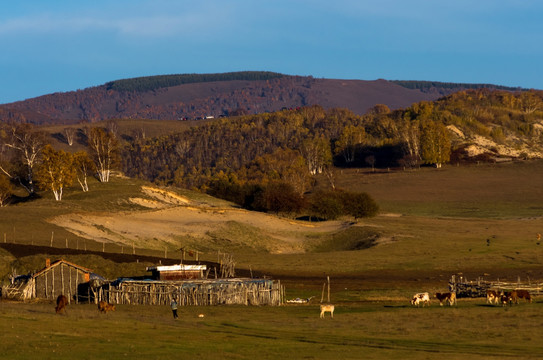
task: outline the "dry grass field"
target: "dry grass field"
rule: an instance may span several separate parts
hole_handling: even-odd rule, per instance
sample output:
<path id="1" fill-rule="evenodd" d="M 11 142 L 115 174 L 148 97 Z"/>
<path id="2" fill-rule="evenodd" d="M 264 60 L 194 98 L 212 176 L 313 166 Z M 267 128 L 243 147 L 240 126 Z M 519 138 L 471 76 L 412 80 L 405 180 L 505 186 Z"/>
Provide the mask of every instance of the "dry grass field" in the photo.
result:
<path id="1" fill-rule="evenodd" d="M 46 257 L 55 257 L 55 249 L 66 246 L 111 251 L 129 251 L 134 243 L 139 251 L 168 252 L 168 257 L 179 257 L 175 250 L 183 246 L 202 250 L 202 259 L 216 260 L 217 249 L 233 253 L 238 269 L 246 269 L 278 279 L 285 285 L 287 299 L 314 297 L 309 305 L 289 305 L 275 308 L 224 306 L 209 308 L 181 308 L 181 320 L 173 322 L 169 308 L 119 306 L 117 311 L 103 316 L 92 305 L 70 305 L 67 315 L 54 315 L 53 304 L 0 302 L 0 358 L 10 359 L 45 358 L 189 358 L 278 358 L 291 353 L 296 358 L 321 359 L 391 359 L 430 359 L 445 356 L 450 359 L 543 358 L 541 315 L 543 299 L 506 308 L 487 306 L 484 299 L 460 299 L 456 308 L 440 307 L 434 302 L 430 308 L 411 308 L 409 298 L 415 291 L 444 292 L 451 275 L 460 273 L 471 279 L 481 276 L 493 280 L 543 280 L 543 246 L 537 242 L 536 234 L 543 232 L 543 161 L 531 161 L 500 164 L 492 164 L 371 173 L 349 169 L 335 174 L 340 188 L 369 192 L 381 206 L 380 216 L 369 219 L 311 223 L 288 218 L 245 212 L 225 202 L 185 190 L 165 189 L 176 196 L 157 195 L 144 189 L 152 185 L 132 179 L 115 179 L 109 184 L 91 183 L 91 191 L 85 195 L 75 188 L 66 192 L 64 200 L 57 204 L 48 193 L 37 200 L 0 208 L 0 240 L 48 246 L 54 237 L 54 245 L 48 254 L 17 257 L 0 248 L 0 271 L 5 275 L 15 267 L 20 273 L 40 269 Z M 69 255 L 67 259 L 112 277 L 130 272 L 140 276 L 146 263 L 124 264 L 101 260 L 99 256 Z M 318 319 L 318 305 L 326 275 L 331 278 L 331 301 L 337 305 L 334 319 Z M 177 203 L 170 198 L 185 197 L 190 203 Z M 363 248 L 369 242 L 375 246 Z"/>

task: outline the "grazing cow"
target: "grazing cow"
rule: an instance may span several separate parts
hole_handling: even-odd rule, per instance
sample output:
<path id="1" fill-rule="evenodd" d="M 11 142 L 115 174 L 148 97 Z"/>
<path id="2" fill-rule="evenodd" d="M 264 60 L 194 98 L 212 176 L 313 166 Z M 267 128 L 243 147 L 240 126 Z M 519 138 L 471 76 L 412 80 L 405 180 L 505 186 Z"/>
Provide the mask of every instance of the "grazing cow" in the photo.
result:
<path id="1" fill-rule="evenodd" d="M 332 319 L 333 317 L 334 309 L 335 309 L 334 305 L 328 304 L 323 304 L 319 306 L 321 311 L 320 314 L 320 318 L 324 318 L 325 314 L 325 312 L 330 312 L 331 316 Z"/>
<path id="2" fill-rule="evenodd" d="M 497 291 L 493 290 L 487 290 L 487 303 L 494 304 L 498 304 L 500 300 L 500 295 Z"/>
<path id="3" fill-rule="evenodd" d="M 516 290 L 517 299 L 517 303 L 518 303 L 518 299 L 523 299 L 531 303 L 532 301 L 531 295 L 530 294 L 527 290 L 519 289 L 520 290 Z"/>
<path id="4" fill-rule="evenodd" d="M 502 306 L 506 306 L 507 304 L 511 305 L 512 301 L 512 298 L 509 292 L 505 292 L 505 293 L 502 292 L 501 296 L 500 294 L 500 299 Z"/>
<path id="5" fill-rule="evenodd" d="M 115 305 L 111 304 L 108 303 L 104 301 L 100 301 L 98 305 L 98 308 L 100 312 L 106 313 L 109 311 L 115 311 Z"/>
<path id="6" fill-rule="evenodd" d="M 512 291 L 507 293 L 510 299 L 510 304 L 518 304 L 518 294 L 516 290 L 514 290 Z"/>
<path id="7" fill-rule="evenodd" d="M 68 299 L 62 294 L 58 296 L 56 302 L 57 305 L 55 309 L 56 313 L 66 312 L 66 307 L 68 304 Z"/>
<path id="8" fill-rule="evenodd" d="M 449 293 L 451 292 L 447 293 L 436 293 L 435 296 L 439 301 L 440 302 L 440 306 L 443 306 L 443 301 L 445 301 L 451 306 L 454 304 L 456 304 L 456 294 L 454 293 Z"/>
<path id="9" fill-rule="evenodd" d="M 411 301 L 412 306 L 413 305 L 415 305 L 418 307 L 421 302 L 423 307 L 426 305 L 430 306 L 430 297 L 428 292 L 424 292 L 426 293 L 418 293 L 414 295 Z"/>

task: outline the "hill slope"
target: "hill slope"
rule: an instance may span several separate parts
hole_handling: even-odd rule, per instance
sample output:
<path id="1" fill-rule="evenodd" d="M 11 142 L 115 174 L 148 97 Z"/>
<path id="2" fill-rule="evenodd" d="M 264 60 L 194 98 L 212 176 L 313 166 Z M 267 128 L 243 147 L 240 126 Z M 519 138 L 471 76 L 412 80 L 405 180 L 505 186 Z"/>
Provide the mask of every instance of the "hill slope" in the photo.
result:
<path id="1" fill-rule="evenodd" d="M 270 112 L 282 109 L 318 104 L 326 108 L 347 108 L 357 114 L 364 114 L 376 104 L 384 104 L 393 109 L 402 108 L 423 100 L 433 100 L 460 90 L 485 87 L 500 88 L 494 85 L 474 84 L 455 84 L 405 81 L 316 79 L 312 77 L 292 76 L 267 72 L 238 72 L 240 73 L 170 75 L 118 80 L 99 86 L 71 92 L 51 94 L 0 106 L 0 121 L 12 120 L 30 122 L 37 124 L 62 124 L 125 118 L 152 119 L 195 119 L 200 117 Z"/>

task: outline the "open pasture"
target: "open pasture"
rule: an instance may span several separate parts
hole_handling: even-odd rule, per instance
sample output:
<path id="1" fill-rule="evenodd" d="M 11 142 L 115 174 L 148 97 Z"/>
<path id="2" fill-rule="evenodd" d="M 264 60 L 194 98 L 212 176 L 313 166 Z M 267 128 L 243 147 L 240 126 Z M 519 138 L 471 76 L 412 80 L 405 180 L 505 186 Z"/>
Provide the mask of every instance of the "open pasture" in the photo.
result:
<path id="1" fill-rule="evenodd" d="M 444 356 L 448 359 L 539 358 L 543 356 L 543 346 L 540 340 L 543 335 L 541 315 L 543 304 L 540 298 L 531 304 L 522 303 L 511 307 L 485 305 L 485 299 L 459 299 L 457 307 L 440 307 L 435 301 L 430 308 L 417 308 L 409 305 L 409 299 L 386 301 L 356 302 L 337 304 L 333 320 L 328 315 L 320 320 L 318 301 L 305 305 L 289 305 L 278 307 L 246 307 L 242 306 L 184 307 L 179 310 L 180 318 L 175 321 L 168 306 L 117 306 L 117 311 L 106 314 L 100 313 L 95 305 L 69 305 L 66 315 L 56 315 L 52 303 L 22 303 L 0 302 L 0 359 L 26 359 L 38 356 L 42 359 L 84 359 L 113 358 L 148 359 L 152 358 L 169 359 L 189 358 L 208 359 L 228 358 L 243 359 L 270 359 L 282 357 L 312 359 L 425 359 Z"/>
<path id="2" fill-rule="evenodd" d="M 173 321 L 169 307 L 149 306 L 118 306 L 115 312 L 101 315 L 95 305 L 69 305 L 66 315 L 55 315 L 54 304 L 0 302 L 0 359 L 26 359 L 38 356 L 44 359 L 150 358 L 259 359 L 285 357 L 315 359 L 425 359 L 445 356 L 449 359 L 543 358 L 543 346 L 539 340 L 543 334 L 543 297 L 536 297 L 534 303 L 506 307 L 486 305 L 486 299 L 459 299 L 457 307 L 440 307 L 434 298 L 430 308 L 412 308 L 408 302 L 415 292 L 427 291 L 431 293 L 446 291 L 450 276 L 461 272 L 472 280 L 484 274 L 491 280 L 543 279 L 543 244 L 537 243 L 536 234 L 543 233 L 543 162 L 529 162 L 419 170 L 372 174 L 347 170 L 338 179 L 338 187 L 370 193 L 381 206 L 382 215 L 369 219 L 341 219 L 336 230 L 314 231 L 320 224 L 303 224 L 297 232 L 285 231 L 295 220 L 283 217 L 284 228 L 274 225 L 274 231 L 262 231 L 269 219 L 260 214 L 251 219 L 250 226 L 231 221 L 203 234 L 198 240 L 216 260 L 216 249 L 225 251 L 224 244 L 240 238 L 253 238 L 257 246 L 232 248 L 238 268 L 279 279 L 286 288 L 287 299 L 314 297 L 309 305 L 266 307 L 221 306 L 202 308 L 179 308 L 180 320 Z M 89 195 L 71 188 L 62 203 L 55 203 L 46 192 L 42 198 L 0 209 L 4 221 L 0 226 L 0 234 L 10 242 L 48 246 L 54 233 L 55 247 L 101 245 L 101 239 L 73 233 L 50 220 L 60 215 L 78 213 L 85 217 L 105 214 L 115 220 L 131 214 L 157 216 L 157 211 L 136 206 L 126 199 L 142 195 L 143 181 L 116 179 L 108 184 L 94 184 Z M 144 273 L 144 263 L 123 264 L 100 260 L 96 254 L 64 258 L 110 277 Z M 56 259 L 52 248 L 49 254 L 16 257 L 0 249 L 0 268 L 5 275 L 14 267 L 22 273 L 42 268 L 45 258 Z M 319 304 L 323 283 L 329 275 L 331 280 L 331 300 L 336 306 L 333 318 L 319 319 Z M 296 253 L 270 253 L 260 244 L 275 240 L 294 242 L 301 250 Z M 217 203 L 200 194 L 186 192 L 186 196 L 208 206 L 228 208 L 224 202 Z M 128 234 L 105 221 L 92 226 L 106 234 Z M 377 233 L 377 245 L 360 251 L 348 247 L 367 240 Z M 201 211 L 195 212 L 203 223 L 224 214 Z M 169 251 L 187 244 L 180 232 Z M 166 245 L 158 235 L 140 243 Z M 177 216 L 177 223 L 187 222 L 187 217 Z M 105 248 L 112 247 L 118 243 L 107 243 Z"/>

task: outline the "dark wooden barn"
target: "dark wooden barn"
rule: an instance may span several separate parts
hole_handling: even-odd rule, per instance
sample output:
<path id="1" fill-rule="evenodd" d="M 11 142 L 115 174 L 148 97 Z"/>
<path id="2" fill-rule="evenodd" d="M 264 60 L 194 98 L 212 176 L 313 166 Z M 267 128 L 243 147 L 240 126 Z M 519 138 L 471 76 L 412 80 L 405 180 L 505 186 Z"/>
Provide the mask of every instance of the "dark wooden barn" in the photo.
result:
<path id="1" fill-rule="evenodd" d="M 80 284 L 89 282 L 92 271 L 88 269 L 64 260 L 58 260 L 52 263 L 46 262 L 46 267 L 33 275 L 34 285 L 34 292 L 33 297 L 38 298 L 54 300 L 58 295 L 63 294 L 70 300 L 78 296 L 78 288 Z"/>
<path id="2" fill-rule="evenodd" d="M 40 299 L 55 300 L 61 294 L 65 295 L 70 301 L 78 298 L 78 290 L 81 284 L 88 283 L 92 274 L 91 270 L 64 260 L 58 260 L 52 263 L 47 258 L 45 268 L 33 274 L 20 276 L 13 278 L 10 285 L 4 287 L 2 294 L 5 297 L 20 300 Z"/>

